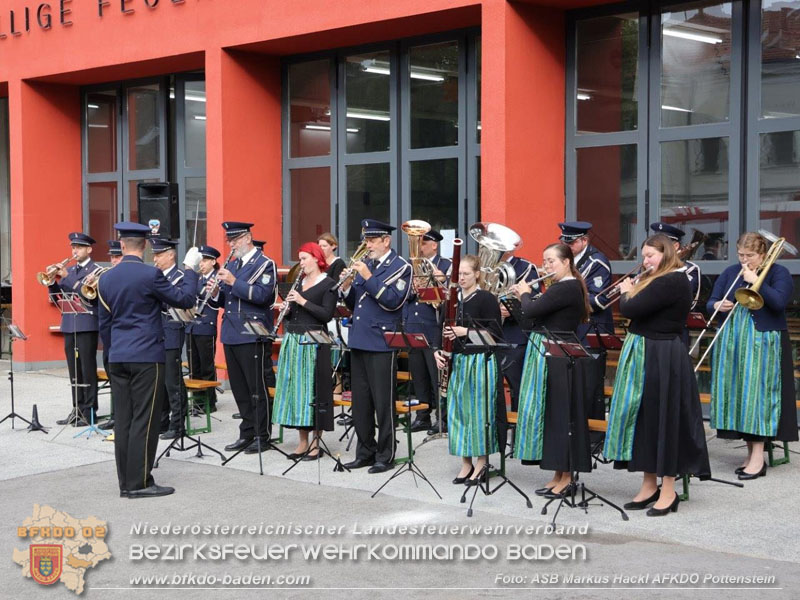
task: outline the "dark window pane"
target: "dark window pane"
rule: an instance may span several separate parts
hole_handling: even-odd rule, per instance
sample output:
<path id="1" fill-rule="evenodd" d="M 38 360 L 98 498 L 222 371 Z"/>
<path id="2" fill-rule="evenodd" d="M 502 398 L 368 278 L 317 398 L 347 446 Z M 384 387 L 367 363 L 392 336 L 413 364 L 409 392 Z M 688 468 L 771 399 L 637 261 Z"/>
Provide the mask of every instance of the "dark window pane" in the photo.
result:
<path id="1" fill-rule="evenodd" d="M 760 226 L 787 240 L 796 247 L 800 246 L 800 164 L 800 131 L 788 131 L 761 135 L 760 168 L 759 176 L 760 186 Z M 797 258 L 784 252 L 782 258 Z"/>
<path id="2" fill-rule="evenodd" d="M 184 121 L 185 131 L 185 166 L 189 168 L 205 168 L 206 164 L 206 94 L 204 81 L 188 81 L 185 85 L 185 117 Z"/>
<path id="3" fill-rule="evenodd" d="M 187 247 L 195 246 L 199 246 L 207 243 L 206 177 L 191 177 L 185 179 L 185 229 L 183 234 Z"/>
<path id="4" fill-rule="evenodd" d="M 410 162 L 410 189 L 411 207 L 410 212 L 411 218 L 425 220 L 435 229 L 441 232 L 447 230 L 456 230 L 458 226 L 458 158 Z"/>
<path id="5" fill-rule="evenodd" d="M 662 35 L 661 124 L 665 127 L 728 121 L 729 116 L 732 7 L 730 2 L 723 3 L 707 0 L 673 7 L 672 11 L 664 12 L 661 19 Z"/>
<path id="6" fill-rule="evenodd" d="M 129 165 L 130 170 L 154 169 L 160 167 L 160 126 L 158 108 L 159 84 L 153 84 L 128 89 L 127 94 L 128 103 Z"/>
<path id="7" fill-rule="evenodd" d="M 88 171 L 90 173 L 114 172 L 117 168 L 117 150 L 116 146 L 117 128 L 117 95 L 115 91 L 88 93 L 86 99 L 86 107 Z"/>
<path id="8" fill-rule="evenodd" d="M 636 239 L 637 217 L 637 149 L 635 145 L 577 149 L 577 218 L 593 223 L 591 244 L 603 251 L 610 260 L 626 260 L 635 258 L 637 252 Z"/>
<path id="9" fill-rule="evenodd" d="M 408 85 L 410 89 L 411 119 L 411 147 L 415 148 L 458 145 L 459 55 L 459 46 L 457 41 L 413 47 L 409 51 L 410 68 Z"/>
<path id="10" fill-rule="evenodd" d="M 580 133 L 594 133 L 637 129 L 637 106 L 638 30 L 638 13 L 628 13 L 578 21 L 577 28 L 577 128 Z"/>
<path id="11" fill-rule="evenodd" d="M 326 59 L 290 65 L 288 70 L 290 114 L 290 157 L 301 157 L 329 155 L 331 151 L 331 114 L 330 61 Z"/>
<path id="12" fill-rule="evenodd" d="M 98 241 L 93 250 L 93 257 L 95 261 L 105 262 L 109 260 L 107 240 L 117 239 L 112 225 L 118 221 L 120 213 L 117 194 L 117 182 L 107 182 L 105 183 L 89 183 L 88 188 L 88 197 L 89 219 L 88 234 Z"/>
<path id="13" fill-rule="evenodd" d="M 390 149 L 390 105 L 389 101 L 390 89 L 390 56 L 388 51 L 384 51 L 346 57 L 346 98 L 347 116 L 346 147 L 348 153 L 384 151 Z"/>
<path id="14" fill-rule="evenodd" d="M 350 257 L 360 242 L 361 226 L 361 220 L 367 218 L 390 222 L 390 168 L 388 163 L 379 163 L 362 165 L 347 165 L 346 170 L 347 216 L 347 234 L 346 251 L 343 256 Z"/>
<path id="15" fill-rule="evenodd" d="M 800 115 L 800 0 L 762 0 L 761 69 L 762 116 L 766 118 L 775 118 Z"/>
<path id="16" fill-rule="evenodd" d="M 317 168 L 296 169 L 291 171 L 291 255 L 285 259 L 290 262 L 296 262 L 299 247 L 304 243 L 311 241 L 316 241 L 319 235 L 331 229 L 331 205 L 330 168 Z"/>
<path id="17" fill-rule="evenodd" d="M 707 235 L 702 254 L 698 251 L 693 257 L 705 260 L 726 260 L 728 255 L 727 234 L 729 214 L 729 183 L 728 138 L 713 138 L 665 142 L 661 144 L 662 165 L 661 178 L 661 220 L 672 224 L 684 230 L 690 238 L 695 229 Z"/>

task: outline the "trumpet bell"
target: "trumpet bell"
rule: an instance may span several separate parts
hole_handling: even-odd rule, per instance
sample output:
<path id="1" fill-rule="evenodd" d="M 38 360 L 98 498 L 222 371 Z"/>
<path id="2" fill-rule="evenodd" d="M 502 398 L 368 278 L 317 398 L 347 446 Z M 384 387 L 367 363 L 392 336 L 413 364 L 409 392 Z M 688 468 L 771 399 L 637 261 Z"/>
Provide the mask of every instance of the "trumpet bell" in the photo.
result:
<path id="1" fill-rule="evenodd" d="M 48 286 L 52 285 L 55 281 L 55 276 L 49 274 L 45 272 L 37 272 L 36 277 L 38 283 L 44 286 Z"/>

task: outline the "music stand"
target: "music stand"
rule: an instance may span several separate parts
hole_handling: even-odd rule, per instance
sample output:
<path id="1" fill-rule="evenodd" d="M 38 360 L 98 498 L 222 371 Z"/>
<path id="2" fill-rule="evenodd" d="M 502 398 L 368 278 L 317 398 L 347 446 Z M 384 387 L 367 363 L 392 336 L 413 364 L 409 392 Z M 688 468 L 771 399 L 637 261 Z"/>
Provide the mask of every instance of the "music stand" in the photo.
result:
<path id="1" fill-rule="evenodd" d="M 8 373 L 8 378 L 10 385 L 11 412 L 0 420 L 1 423 L 8 419 L 11 419 L 12 429 L 15 429 L 15 419 L 19 419 L 28 424 L 28 431 L 41 431 L 47 434 L 48 432 L 37 420 L 35 424 L 21 416 L 15 412 L 14 378 L 13 363 L 13 343 L 17 340 L 26 340 L 27 336 L 20 330 L 18 326 L 12 323 L 11 320 L 5 317 L 0 317 L 0 324 L 7 329 L 10 335 L 10 345 L 9 349 L 10 359 L 10 369 Z"/>
<path id="2" fill-rule="evenodd" d="M 333 472 L 342 472 L 346 470 L 350 473 L 350 469 L 344 466 L 341 461 L 339 455 L 334 456 L 320 434 L 321 430 L 319 429 L 320 417 L 319 403 L 317 400 L 317 393 L 316 376 L 314 376 L 314 390 L 310 405 L 314 412 L 313 436 L 306 451 L 293 460 L 293 464 L 282 473 L 284 476 L 302 461 L 307 456 L 311 453 L 315 441 L 317 452 L 332 458 L 335 462 Z M 301 341 L 299 345 L 312 345 L 318 347 L 335 345 L 334 341 L 325 329 L 310 329 L 305 332 L 305 336 L 311 341 Z M 321 485 L 321 462 L 322 456 L 318 456 L 316 461 L 318 464 L 318 485 Z M 316 360 L 320 360 L 318 354 Z M 330 409 L 333 410 L 332 404 Z"/>
<path id="3" fill-rule="evenodd" d="M 413 349 L 425 349 L 431 347 L 423 333 L 409 333 L 404 330 L 401 322 L 399 322 L 400 329 L 396 331 L 384 332 L 383 336 L 387 346 L 396 352 L 403 350 L 407 352 Z M 371 496 L 373 498 L 393 480 L 402 474 L 408 472 L 413 476 L 416 487 L 419 487 L 415 478 L 419 477 L 428 484 L 441 501 L 441 496 L 431 482 L 416 464 L 414 458 L 415 450 L 409 442 L 408 447 L 409 454 L 403 466 L 395 471 Z M 409 410 L 407 414 L 407 435 L 410 436 L 411 418 L 411 412 L 410 407 L 414 405 L 409 398 L 409 391 L 410 385 L 406 387 L 406 399 L 404 404 Z M 414 381 L 409 371 L 409 384 Z M 394 405 L 392 409 L 394 413 Z"/>
<path id="4" fill-rule="evenodd" d="M 262 449 L 268 450 L 273 449 L 285 456 L 289 456 L 273 443 L 268 432 L 266 443 L 262 441 L 260 431 L 260 420 L 258 408 L 258 382 L 261 381 L 264 385 L 267 423 L 269 432 L 270 413 L 269 406 L 269 393 L 263 378 L 263 363 L 264 343 L 265 339 L 274 339 L 274 334 L 261 322 L 255 318 L 245 316 L 243 333 L 256 336 L 256 353 L 253 360 L 254 366 L 254 380 L 256 384 L 251 400 L 254 413 L 256 434 L 254 438 L 256 444 L 259 461 L 259 475 L 264 476 Z M 222 466 L 226 465 L 249 447 L 249 445 L 236 451 L 229 457 L 222 462 Z M 261 362 L 257 359 L 261 356 Z"/>
<path id="5" fill-rule="evenodd" d="M 570 508 L 582 508 L 586 514 L 592 500 L 598 499 L 607 505 L 617 510 L 625 521 L 629 520 L 628 516 L 623 509 L 614 504 L 587 487 L 579 478 L 579 473 L 575 467 L 573 441 L 575 437 L 575 427 L 574 408 L 575 396 L 573 392 L 574 388 L 575 366 L 577 358 L 589 358 L 590 355 L 574 333 L 568 332 L 550 332 L 545 329 L 545 334 L 547 338 L 544 343 L 547 355 L 568 358 L 567 394 L 568 400 L 566 405 L 568 413 L 568 462 L 570 473 L 570 482 L 558 498 L 549 499 L 542 509 L 541 514 L 547 514 L 547 508 L 554 500 L 559 499 L 559 503 L 553 516 L 553 526 L 561 508 L 564 504 Z M 580 501 L 575 495 L 580 487 Z"/>
<path id="6" fill-rule="evenodd" d="M 489 461 L 490 455 L 490 430 L 493 425 L 490 420 L 490 402 L 497 402 L 495 397 L 489 397 L 489 362 L 497 348 L 507 347 L 507 344 L 497 341 L 494 336 L 488 329 L 477 324 L 477 320 L 466 314 L 470 324 L 467 328 L 467 341 L 466 348 L 481 350 L 485 356 L 484 367 L 484 377 L 486 382 L 487 392 L 484 398 L 484 443 L 487 453 L 486 463 L 477 476 L 478 484 L 474 486 L 466 487 L 460 499 L 460 503 L 465 503 L 470 487 L 475 487 L 467 512 L 468 517 L 473 516 L 473 506 L 479 489 L 487 496 L 493 494 L 506 484 L 510 486 L 525 499 L 527 508 L 533 508 L 529 497 L 500 470 L 494 474 L 503 480 L 492 490 L 490 483 L 491 471 L 492 467 Z M 505 449 L 498 439 L 498 446 L 502 461 Z M 500 367 L 498 363 L 497 368 L 499 373 Z"/>

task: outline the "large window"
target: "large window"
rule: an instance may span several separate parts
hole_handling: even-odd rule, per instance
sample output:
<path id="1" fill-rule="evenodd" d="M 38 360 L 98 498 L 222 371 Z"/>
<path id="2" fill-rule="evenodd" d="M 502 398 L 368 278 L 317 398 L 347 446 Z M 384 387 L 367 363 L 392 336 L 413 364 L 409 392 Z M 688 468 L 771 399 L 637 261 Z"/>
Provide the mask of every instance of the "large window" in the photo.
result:
<path id="1" fill-rule="evenodd" d="M 8 115 L 8 98 L 0 98 L 0 285 L 11 284 L 11 246 L 10 199 L 10 173 Z"/>
<path id="2" fill-rule="evenodd" d="M 293 258 L 300 244 L 330 230 L 340 239 L 340 254 L 348 257 L 359 243 L 362 218 L 382 219 L 397 226 L 407 219 L 424 219 L 439 231 L 463 233 L 478 214 L 480 137 L 479 96 L 480 68 L 480 37 L 474 33 L 455 33 L 417 40 L 408 40 L 291 59 L 284 66 L 284 253 Z M 403 251 L 406 237 L 398 232 L 395 241 Z"/>
<path id="3" fill-rule="evenodd" d="M 576 12 L 570 20 L 568 53 L 567 140 L 567 216 L 594 221 L 595 243 L 610 255 L 618 271 L 632 266 L 639 246 L 648 233 L 648 223 L 660 220 L 675 224 L 702 242 L 693 255 L 707 274 L 719 273 L 735 256 L 731 247 L 742 231 L 764 228 L 800 246 L 800 0 L 704 0 L 693 2 L 629 2 L 621 9 L 612 6 Z M 800 262 L 785 254 L 781 260 L 796 273 L 800 273 Z"/>

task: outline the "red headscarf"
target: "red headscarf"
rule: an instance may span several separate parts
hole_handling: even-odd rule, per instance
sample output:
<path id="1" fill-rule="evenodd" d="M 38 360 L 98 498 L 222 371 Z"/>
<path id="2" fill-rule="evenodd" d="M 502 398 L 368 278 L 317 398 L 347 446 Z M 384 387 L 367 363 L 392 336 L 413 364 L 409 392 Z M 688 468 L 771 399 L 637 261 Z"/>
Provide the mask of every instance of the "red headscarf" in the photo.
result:
<path id="1" fill-rule="evenodd" d="M 299 247 L 299 252 L 303 252 L 311 255 L 316 260 L 320 270 L 324 272 L 329 268 L 323 252 L 318 243 L 314 242 L 308 242 Z"/>

